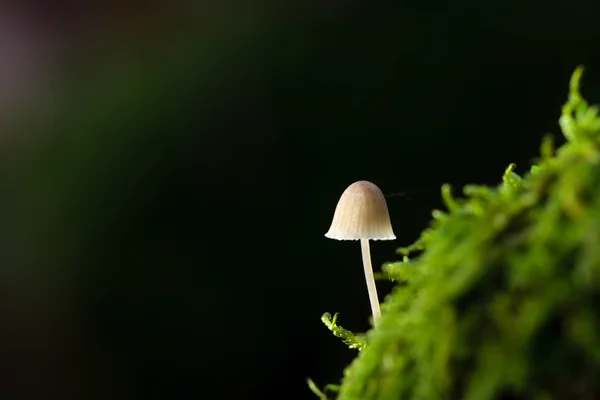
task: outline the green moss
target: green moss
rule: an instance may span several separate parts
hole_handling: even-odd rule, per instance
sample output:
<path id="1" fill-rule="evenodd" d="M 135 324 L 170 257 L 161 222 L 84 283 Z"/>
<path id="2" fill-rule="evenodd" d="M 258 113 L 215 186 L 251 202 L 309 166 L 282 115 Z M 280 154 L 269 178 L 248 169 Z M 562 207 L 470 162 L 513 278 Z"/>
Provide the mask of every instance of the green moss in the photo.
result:
<path id="1" fill-rule="evenodd" d="M 335 314 L 332 319 L 330 313 L 325 313 L 321 318 L 322 321 L 327 327 L 334 335 L 342 340 L 348 347 L 352 349 L 356 349 L 360 351 L 366 347 L 366 342 L 362 335 L 356 335 L 338 325 L 337 324 L 337 320 L 338 314 Z"/>
<path id="2" fill-rule="evenodd" d="M 494 399 L 600 399 L 600 120 L 597 107 L 589 106 L 580 95 L 578 87 L 583 68 L 578 68 L 572 77 L 569 99 L 562 111 L 560 125 L 567 142 L 555 152 L 548 137 L 543 141 L 541 155 L 529 172 L 520 177 L 510 164 L 497 188 L 471 185 L 464 188 L 465 198 L 454 198 L 448 185 L 443 186 L 441 193 L 449 212 L 434 211 L 432 223 L 415 244 L 399 250 L 404 257 L 402 261 L 384 266 L 384 273 L 398 283 L 383 305 L 384 312 L 377 327 L 366 334 L 366 346 L 346 370 L 337 397 L 342 400 L 433 399 L 489 400 Z"/>

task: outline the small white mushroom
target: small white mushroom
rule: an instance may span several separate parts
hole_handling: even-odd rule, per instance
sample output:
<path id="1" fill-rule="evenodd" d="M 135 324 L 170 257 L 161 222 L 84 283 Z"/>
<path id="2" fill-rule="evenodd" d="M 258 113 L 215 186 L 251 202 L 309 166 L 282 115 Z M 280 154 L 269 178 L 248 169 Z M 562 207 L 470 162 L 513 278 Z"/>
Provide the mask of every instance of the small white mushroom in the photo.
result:
<path id="1" fill-rule="evenodd" d="M 339 240 L 360 240 L 364 270 L 374 322 L 376 323 L 381 314 L 373 272 L 370 253 L 369 240 L 392 240 L 396 238 L 393 232 L 387 206 L 384 195 L 376 185 L 367 181 L 358 181 L 349 186 L 341 196 L 336 207 L 332 223 L 329 230 L 325 235 L 327 238 Z"/>

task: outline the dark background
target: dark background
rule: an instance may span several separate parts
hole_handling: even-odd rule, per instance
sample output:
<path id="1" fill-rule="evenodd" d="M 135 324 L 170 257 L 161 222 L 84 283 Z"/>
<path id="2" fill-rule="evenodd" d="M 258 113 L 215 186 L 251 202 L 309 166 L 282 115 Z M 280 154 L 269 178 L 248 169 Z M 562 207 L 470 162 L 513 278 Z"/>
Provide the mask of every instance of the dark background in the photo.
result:
<path id="1" fill-rule="evenodd" d="M 341 0 L 326 2 L 176 2 L 4 2 L 0 6 L 0 274 L 0 397 L 26 399 L 312 399 L 304 379 L 311 377 L 320 385 L 337 382 L 354 355 L 319 322 L 323 312 L 340 312 L 340 324 L 354 331 L 366 331 L 370 311 L 357 243 L 324 239 L 339 196 L 350 183 L 364 178 L 378 184 L 386 194 L 397 241 L 372 243 L 373 265 L 396 260 L 395 248 L 410 244 L 428 224 L 432 208 L 441 207 L 439 186 L 448 181 L 458 190 L 466 183 L 497 184 L 508 163 L 517 162 L 517 172 L 524 172 L 537 154 L 542 136 L 551 131 L 561 140 L 557 122 L 572 72 L 578 64 L 585 64 L 584 92 L 591 101 L 600 99 L 599 5 L 591 1 L 438 2 Z M 391 287 L 381 283 L 380 298 Z"/>

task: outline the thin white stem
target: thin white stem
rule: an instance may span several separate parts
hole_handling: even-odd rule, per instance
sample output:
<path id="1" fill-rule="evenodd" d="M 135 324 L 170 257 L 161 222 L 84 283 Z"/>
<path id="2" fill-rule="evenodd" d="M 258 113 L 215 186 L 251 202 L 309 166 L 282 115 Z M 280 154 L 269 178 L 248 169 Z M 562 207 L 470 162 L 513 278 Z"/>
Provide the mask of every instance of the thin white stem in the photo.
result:
<path id="1" fill-rule="evenodd" d="M 367 239 L 361 239 L 361 250 L 365 276 L 368 290 L 371 307 L 373 316 L 374 326 L 381 314 L 380 307 L 373 272 L 370 253 L 369 240 Z"/>

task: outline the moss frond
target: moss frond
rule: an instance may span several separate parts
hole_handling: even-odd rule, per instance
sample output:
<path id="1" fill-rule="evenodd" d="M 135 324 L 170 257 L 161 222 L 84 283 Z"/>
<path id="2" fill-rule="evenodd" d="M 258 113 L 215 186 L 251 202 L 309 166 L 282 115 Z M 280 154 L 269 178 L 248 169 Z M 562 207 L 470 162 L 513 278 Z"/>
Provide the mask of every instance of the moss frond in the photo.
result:
<path id="1" fill-rule="evenodd" d="M 355 334 L 348 330 L 336 324 L 338 314 L 336 313 L 332 318 L 330 313 L 326 313 L 322 315 L 321 319 L 324 324 L 335 336 L 339 338 L 351 349 L 356 349 L 359 351 L 363 350 L 366 346 L 365 339 L 360 335 Z"/>
<path id="2" fill-rule="evenodd" d="M 329 400 L 328 396 L 324 393 L 327 392 L 338 392 L 339 390 L 339 385 L 334 385 L 330 384 L 326 385 L 324 389 L 323 390 L 319 389 L 317 385 L 309 378 L 307 378 L 307 383 L 310 390 L 321 400 Z"/>

